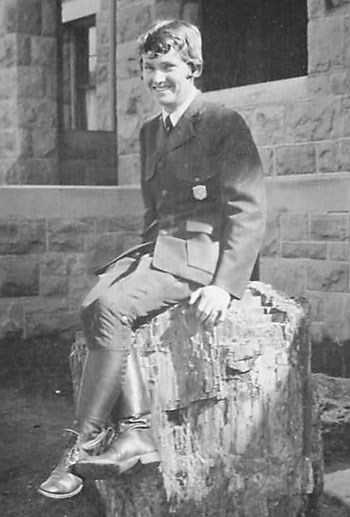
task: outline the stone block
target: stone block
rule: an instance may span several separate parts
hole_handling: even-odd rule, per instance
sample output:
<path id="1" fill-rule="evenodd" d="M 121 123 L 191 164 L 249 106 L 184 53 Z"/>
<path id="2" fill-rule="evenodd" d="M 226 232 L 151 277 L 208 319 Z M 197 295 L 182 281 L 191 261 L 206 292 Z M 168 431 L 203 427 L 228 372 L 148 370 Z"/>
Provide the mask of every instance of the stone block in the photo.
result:
<path id="1" fill-rule="evenodd" d="M 18 72 L 17 89 L 19 98 L 33 98 L 42 99 L 44 94 L 44 86 L 43 71 L 41 67 L 37 66 L 33 67 L 21 66 L 17 68 Z"/>
<path id="2" fill-rule="evenodd" d="M 99 234 L 103 232 L 117 232 L 121 231 L 126 232 L 132 232 L 139 233 L 142 227 L 142 216 L 130 214 L 131 215 L 125 216 L 119 215 L 121 216 L 100 217 L 96 220 L 95 225 L 95 231 Z"/>
<path id="3" fill-rule="evenodd" d="M 11 297 L 27 297 L 38 296 L 39 292 L 39 260 L 38 256 L 0 256 L 0 297 L 4 298 Z"/>
<path id="4" fill-rule="evenodd" d="M 17 32 L 17 7 L 15 3 L 10 0 L 3 0 L 0 4 L 0 33 L 13 33 Z"/>
<path id="5" fill-rule="evenodd" d="M 123 154 L 138 154 L 139 150 L 139 141 L 138 136 L 140 128 L 140 121 L 137 115 L 130 116 L 124 116 L 118 118 L 118 153 Z"/>
<path id="6" fill-rule="evenodd" d="M 300 142 L 326 140 L 333 140 L 342 136 L 343 132 L 342 113 L 344 108 L 340 98 L 324 97 L 296 103 L 288 105 L 286 112 L 286 119 L 288 123 L 286 127 L 286 142 Z"/>
<path id="7" fill-rule="evenodd" d="M 350 12 L 350 6 L 347 13 L 347 17 L 345 19 L 345 67 L 348 68 L 350 67 L 350 20 L 349 16 Z"/>
<path id="8" fill-rule="evenodd" d="M 61 276 L 63 279 L 67 274 L 67 255 L 63 253 L 52 252 L 52 253 L 44 253 L 40 259 L 40 274 L 46 276 L 55 276 L 53 275 Z"/>
<path id="9" fill-rule="evenodd" d="M 274 152 L 273 148 L 267 147 L 260 147 L 259 149 L 259 153 L 263 168 L 263 169 L 265 176 L 270 176 L 274 175 L 275 171 L 274 166 Z"/>
<path id="10" fill-rule="evenodd" d="M 78 325 L 79 325 L 79 317 L 77 311 L 68 310 L 66 298 L 51 298 L 42 298 L 28 302 L 24 304 L 25 316 L 25 325 L 26 337 L 43 336 L 50 334 L 57 334 L 57 331 L 63 332 L 65 330 L 70 330 Z"/>
<path id="11" fill-rule="evenodd" d="M 309 262 L 307 265 L 307 288 L 311 290 L 322 291 L 343 292 L 347 292 L 349 288 L 349 267 L 348 263 L 329 261 L 318 261 L 314 260 Z"/>
<path id="12" fill-rule="evenodd" d="M 5 100 L 7 105 L 9 99 L 16 97 L 17 91 L 17 84 L 18 86 L 17 77 L 17 70 L 12 67 L 10 68 L 1 68 L 0 95 L 0 112 L 2 113 L 5 106 L 2 101 Z"/>
<path id="13" fill-rule="evenodd" d="M 343 71 L 336 72 L 331 74 L 329 80 L 329 90 L 330 94 L 337 95 L 346 95 L 350 90 L 350 70 L 341 70 Z"/>
<path id="14" fill-rule="evenodd" d="M 21 158 L 11 165 L 6 172 L 5 183 L 12 185 L 19 185 L 26 184 L 37 185 L 58 184 L 58 171 L 56 159 L 50 160 L 51 159 Z"/>
<path id="15" fill-rule="evenodd" d="M 328 242 L 328 259 L 334 261 L 342 261 L 344 262 L 349 261 L 350 257 L 349 253 L 350 251 L 350 247 L 348 242 Z"/>
<path id="16" fill-rule="evenodd" d="M 57 127 L 57 103 L 46 99 L 25 99 L 23 98 L 18 100 L 18 120 L 21 127 L 38 128 L 40 127 L 55 128 Z"/>
<path id="17" fill-rule="evenodd" d="M 41 24 L 42 20 L 41 13 L 41 0 L 18 0 L 17 5 L 18 10 L 18 14 L 17 27 L 18 31 L 27 34 L 41 34 Z"/>
<path id="18" fill-rule="evenodd" d="M 96 276 L 92 279 L 88 277 L 87 270 L 87 257 L 85 253 L 71 253 L 66 256 L 68 280 L 68 295 L 67 299 L 69 308 L 74 311 L 77 311 L 80 307 L 83 298 L 96 281 Z"/>
<path id="19" fill-rule="evenodd" d="M 40 273 L 39 284 L 39 293 L 41 297 L 51 297 L 68 296 L 68 281 L 67 276 L 62 276 L 54 274 L 55 275 L 47 275 Z"/>
<path id="20" fill-rule="evenodd" d="M 6 185 L 7 183 L 7 177 L 8 171 L 12 169 L 16 163 L 16 159 L 0 159 L 0 185 Z"/>
<path id="21" fill-rule="evenodd" d="M 139 155 L 135 154 L 130 155 L 120 155 L 118 165 L 118 185 L 140 185 L 140 160 Z"/>
<path id="22" fill-rule="evenodd" d="M 182 11 L 182 4 L 183 4 L 182 0 L 157 0 L 155 6 L 155 19 L 165 19 L 180 18 Z"/>
<path id="23" fill-rule="evenodd" d="M 135 77 L 140 77 L 141 73 L 138 54 L 137 49 L 137 42 L 136 40 L 128 42 L 120 43 L 117 48 L 117 59 L 118 79 L 129 79 Z"/>
<path id="24" fill-rule="evenodd" d="M 70 254 L 65 254 L 65 258 L 67 274 L 71 277 L 82 275 L 85 275 L 87 270 L 87 262 L 85 253 L 68 253 Z"/>
<path id="25" fill-rule="evenodd" d="M 85 250 L 86 242 L 86 236 L 91 230 L 88 224 L 84 222 L 76 220 L 69 221 L 71 220 L 53 219 L 55 220 L 49 220 L 48 227 L 48 247 L 50 252 L 79 252 Z"/>
<path id="26" fill-rule="evenodd" d="M 121 43 L 134 40 L 149 27 L 154 20 L 154 6 L 149 2 L 140 2 L 133 5 L 128 4 L 123 7 L 117 5 L 117 27 L 116 31 L 117 37 L 117 43 Z"/>
<path id="27" fill-rule="evenodd" d="M 340 141 L 340 170 L 346 172 L 350 172 L 350 139 L 345 139 Z"/>
<path id="28" fill-rule="evenodd" d="M 349 137 L 350 137 L 350 108 L 349 106 L 345 108 L 344 113 L 344 136 Z"/>
<path id="29" fill-rule="evenodd" d="M 100 48 L 102 47 L 110 47 L 110 33 L 109 29 L 110 25 L 110 21 L 100 15 L 96 18 L 97 36 L 97 45 L 98 53 Z"/>
<path id="30" fill-rule="evenodd" d="M 289 296 L 304 296 L 306 287 L 306 261 L 299 259 L 275 258 L 262 257 L 260 263 L 260 277 L 262 281 L 272 285 L 277 289 L 285 293 Z"/>
<path id="31" fill-rule="evenodd" d="M 254 135 L 256 143 L 260 146 L 277 144 L 284 141 L 285 129 L 284 119 L 285 113 L 285 106 L 279 106 L 269 105 L 268 107 L 255 109 L 254 118 Z"/>
<path id="32" fill-rule="evenodd" d="M 124 128 L 125 122 L 123 117 L 139 115 L 138 116 L 142 122 L 151 115 L 159 112 L 159 108 L 153 98 L 149 94 L 143 84 L 138 77 L 134 78 L 126 79 L 121 79 L 117 84 L 117 96 L 118 100 L 117 111 L 119 125 Z M 135 133 L 135 137 L 137 137 L 138 133 Z"/>
<path id="33" fill-rule="evenodd" d="M 101 130 L 112 131 L 114 126 L 114 118 L 109 106 L 110 106 L 110 90 L 109 85 L 107 82 L 106 84 L 100 85 L 97 90 L 97 104 L 98 108 L 97 121 L 97 126 Z"/>
<path id="34" fill-rule="evenodd" d="M 18 129 L 17 132 L 17 143 L 18 157 L 22 159 L 29 158 L 33 157 L 33 152 L 32 131 L 29 129 Z"/>
<path id="35" fill-rule="evenodd" d="M 311 214 L 310 231 L 310 238 L 313 240 L 328 240 L 335 241 L 344 240 L 349 237 L 348 226 L 348 218 L 346 214 Z"/>
<path id="36" fill-rule="evenodd" d="M 108 85 L 109 75 L 109 65 L 108 61 L 106 62 L 101 62 L 97 63 L 96 68 L 96 79 L 97 89 L 99 89 L 102 85 L 107 83 Z"/>
<path id="37" fill-rule="evenodd" d="M 12 221 L 10 218 L 7 220 L 0 220 L 0 255 L 23 255 L 41 253 L 45 251 L 46 244 L 45 221 L 43 220 L 29 220 L 17 219 Z"/>
<path id="38" fill-rule="evenodd" d="M 324 17 L 326 13 L 326 4 L 325 0 L 309 0 L 307 1 L 308 9 L 308 15 L 309 19 L 311 19 L 320 17 Z"/>
<path id="39" fill-rule="evenodd" d="M 189 22 L 198 26 L 200 25 L 200 2 L 194 1 L 189 1 L 183 5 L 181 18 Z"/>
<path id="40" fill-rule="evenodd" d="M 310 308 L 310 317 L 312 322 L 322 322 L 324 319 L 324 312 L 325 314 L 324 303 L 325 296 L 324 292 L 310 291 L 306 291 L 306 298 Z"/>
<path id="41" fill-rule="evenodd" d="M 263 243 L 261 251 L 261 255 L 268 257 L 275 257 L 281 255 L 281 231 L 280 214 L 276 213 L 268 215 Z"/>
<path id="42" fill-rule="evenodd" d="M 53 0 L 44 0 L 41 4 L 41 34 L 44 36 L 49 36 L 56 37 L 57 29 L 57 3 Z"/>
<path id="43" fill-rule="evenodd" d="M 21 301 L 15 299 L 7 298 L 2 298 L 0 301 L 0 339 L 2 340 L 7 338 L 10 336 L 22 336 L 24 331 L 24 316 L 23 306 Z"/>
<path id="44" fill-rule="evenodd" d="M 333 172 L 341 170 L 341 165 L 340 142 L 337 140 L 333 141 L 329 141 L 321 142 L 317 145 L 317 158 L 318 168 L 319 172 Z"/>
<path id="45" fill-rule="evenodd" d="M 29 35 L 23 34 L 16 34 L 17 46 L 17 62 L 18 66 L 30 66 L 31 62 L 31 39 Z"/>
<path id="46" fill-rule="evenodd" d="M 17 146 L 18 148 L 17 141 L 17 132 L 12 129 L 10 130 L 0 130 L 0 154 L 2 158 L 9 159 L 14 158 L 18 155 Z"/>
<path id="47" fill-rule="evenodd" d="M 17 63 L 16 59 L 17 51 L 17 40 L 15 34 L 0 34 L 0 69 L 8 67 L 14 67 Z"/>
<path id="48" fill-rule="evenodd" d="M 4 129 L 17 128 L 18 126 L 18 120 L 16 108 L 16 100 L 17 99 L 13 98 L 8 100 L 0 100 L 0 129 Z M 16 94 L 16 87 L 12 94 Z"/>
<path id="49" fill-rule="evenodd" d="M 301 241 L 306 240 L 308 236 L 308 232 L 309 218 L 307 214 L 285 213 L 287 214 L 281 214 L 281 235 L 283 241 Z"/>
<path id="50" fill-rule="evenodd" d="M 308 30 L 309 38 L 309 73 L 329 71 L 331 69 L 344 67 L 345 21 L 342 17 L 335 17 L 333 18 L 325 18 L 310 21 Z"/>
<path id="51" fill-rule="evenodd" d="M 330 84 L 332 77 L 341 73 L 340 71 L 335 71 L 332 75 L 324 74 L 309 74 L 307 77 L 307 89 L 310 96 L 322 96 L 329 95 L 331 87 Z"/>
<path id="52" fill-rule="evenodd" d="M 57 102 L 57 92 L 58 88 L 57 83 L 57 71 L 52 68 L 42 68 L 43 82 L 43 94 L 44 98 L 52 100 Z"/>
<path id="53" fill-rule="evenodd" d="M 323 303 L 324 308 L 323 321 L 325 324 L 325 326 L 333 322 L 337 322 L 342 319 L 345 319 L 347 315 L 344 312 L 345 305 L 345 301 L 348 296 L 348 293 L 332 292 L 322 293 L 324 298 Z M 348 318 L 350 317 L 349 313 Z"/>
<path id="54" fill-rule="evenodd" d="M 124 231 L 118 231 L 111 233 L 104 233 L 101 235 L 90 235 L 88 241 L 88 251 L 87 255 L 88 267 L 88 272 L 92 273 L 99 268 L 117 256 L 125 250 L 124 243 Z"/>
<path id="55" fill-rule="evenodd" d="M 316 172 L 316 156 L 314 144 L 305 144 L 307 145 L 289 146 L 283 146 L 275 148 L 275 155 L 276 171 L 277 175 L 294 174 L 299 174 L 312 173 Z"/>
<path id="56" fill-rule="evenodd" d="M 282 256 L 286 258 L 307 258 L 319 260 L 325 260 L 327 257 L 327 243 L 303 242 L 299 242 L 295 241 L 293 242 L 282 242 Z"/>
<path id="57" fill-rule="evenodd" d="M 33 156 L 37 158 L 52 158 L 56 157 L 57 153 L 57 128 L 34 128 L 32 131 L 32 142 Z"/>

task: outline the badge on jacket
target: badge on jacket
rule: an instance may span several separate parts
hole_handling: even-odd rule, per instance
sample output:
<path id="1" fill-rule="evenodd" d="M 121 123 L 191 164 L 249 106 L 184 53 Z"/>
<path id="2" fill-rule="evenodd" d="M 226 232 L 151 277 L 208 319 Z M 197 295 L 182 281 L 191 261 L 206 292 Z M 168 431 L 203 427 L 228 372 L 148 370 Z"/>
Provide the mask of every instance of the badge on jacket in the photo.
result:
<path id="1" fill-rule="evenodd" d="M 192 187 L 193 195 L 196 200 L 204 200 L 207 196 L 207 190 L 206 185 L 196 185 Z"/>

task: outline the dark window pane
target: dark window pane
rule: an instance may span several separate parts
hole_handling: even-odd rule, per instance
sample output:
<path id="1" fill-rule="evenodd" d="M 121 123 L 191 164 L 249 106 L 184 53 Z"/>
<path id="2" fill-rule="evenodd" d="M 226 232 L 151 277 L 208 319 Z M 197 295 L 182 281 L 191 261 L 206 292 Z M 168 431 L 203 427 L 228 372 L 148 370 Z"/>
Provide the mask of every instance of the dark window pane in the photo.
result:
<path id="1" fill-rule="evenodd" d="M 202 0 L 202 21 L 203 49 L 205 60 L 205 65 L 202 83 L 205 90 L 212 90 L 288 78 L 307 74 L 307 4 L 306 0 L 239 0 Z"/>

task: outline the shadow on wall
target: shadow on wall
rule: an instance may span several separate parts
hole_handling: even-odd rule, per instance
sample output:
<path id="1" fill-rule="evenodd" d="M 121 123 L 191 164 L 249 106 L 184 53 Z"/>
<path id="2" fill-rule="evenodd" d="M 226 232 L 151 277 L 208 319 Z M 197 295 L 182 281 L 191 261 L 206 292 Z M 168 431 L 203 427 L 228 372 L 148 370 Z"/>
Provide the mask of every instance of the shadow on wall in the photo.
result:
<path id="1" fill-rule="evenodd" d="M 350 340 L 340 342 L 340 341 L 335 342 L 330 339 L 328 339 L 318 344 L 314 343 L 312 349 L 312 354 L 311 365 L 313 373 L 323 373 L 330 376 L 337 377 L 350 377 Z"/>

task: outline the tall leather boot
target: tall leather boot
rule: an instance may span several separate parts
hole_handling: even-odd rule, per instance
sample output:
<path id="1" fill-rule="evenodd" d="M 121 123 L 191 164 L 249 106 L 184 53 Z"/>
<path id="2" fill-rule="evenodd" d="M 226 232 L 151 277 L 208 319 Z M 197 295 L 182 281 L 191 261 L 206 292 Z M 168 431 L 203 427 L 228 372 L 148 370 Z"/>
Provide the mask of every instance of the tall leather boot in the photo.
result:
<path id="1" fill-rule="evenodd" d="M 93 454 L 100 452 L 108 445 L 113 437 L 111 429 L 106 428 L 106 424 L 112 410 L 120 395 L 126 368 L 128 352 L 104 349 L 88 350 L 81 382 L 77 404 L 77 419 L 74 426 L 76 430 L 71 430 L 72 437 L 67 446 L 60 461 L 47 480 L 40 485 L 39 492 L 46 497 L 57 499 L 69 498 L 79 493 L 83 486 L 83 480 L 72 472 L 72 467 L 79 459 L 88 458 Z"/>
<path id="2" fill-rule="evenodd" d="M 150 420 L 150 404 L 142 377 L 136 353 L 133 347 L 131 347 L 125 379 L 120 400 L 118 402 L 119 431 L 112 441 L 110 445 L 104 453 L 91 457 L 80 458 L 74 467 L 74 471 L 83 477 L 88 477 L 96 479 L 106 479 L 123 473 L 138 464 L 156 464 L 160 462 L 160 456 L 154 441 Z"/>

